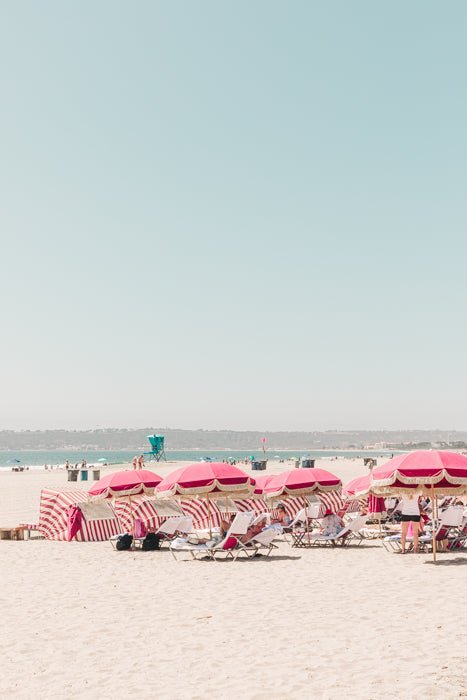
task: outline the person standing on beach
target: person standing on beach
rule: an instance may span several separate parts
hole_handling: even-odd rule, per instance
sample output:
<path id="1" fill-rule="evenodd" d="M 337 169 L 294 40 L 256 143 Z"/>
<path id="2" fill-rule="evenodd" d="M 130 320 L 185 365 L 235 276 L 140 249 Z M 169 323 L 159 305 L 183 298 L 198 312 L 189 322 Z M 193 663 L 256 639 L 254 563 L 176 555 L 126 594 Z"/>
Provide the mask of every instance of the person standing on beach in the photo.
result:
<path id="1" fill-rule="evenodd" d="M 144 466 L 144 456 L 142 455 L 140 455 L 137 461 L 138 467 L 138 469 L 142 469 Z"/>
<path id="2" fill-rule="evenodd" d="M 401 537 L 401 553 L 404 554 L 407 552 L 405 548 L 409 523 L 412 523 L 413 539 L 414 547 L 413 551 L 418 554 L 419 548 L 419 536 L 420 520 L 421 516 L 418 496 L 417 496 L 411 494 L 402 498 L 399 504 L 399 508 L 401 513 L 401 524 L 402 528 Z"/>
<path id="3" fill-rule="evenodd" d="M 135 455 L 132 460 L 132 465 L 133 469 L 137 469 L 138 461 L 138 459 Z"/>

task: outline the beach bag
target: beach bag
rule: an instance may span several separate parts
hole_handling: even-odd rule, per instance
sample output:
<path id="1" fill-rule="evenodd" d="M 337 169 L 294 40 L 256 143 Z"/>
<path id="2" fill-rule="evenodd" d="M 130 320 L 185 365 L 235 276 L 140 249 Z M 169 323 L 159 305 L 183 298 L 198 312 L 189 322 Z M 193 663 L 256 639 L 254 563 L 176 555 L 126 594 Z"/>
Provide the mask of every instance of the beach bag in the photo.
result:
<path id="1" fill-rule="evenodd" d="M 129 550 L 130 549 L 132 544 L 133 538 L 131 535 L 127 534 L 123 534 L 118 537 L 116 544 L 116 549 L 119 551 Z"/>
<path id="2" fill-rule="evenodd" d="M 148 533 L 143 541 L 142 546 L 142 551 L 152 551 L 160 549 L 160 542 L 161 536 L 155 533 Z"/>

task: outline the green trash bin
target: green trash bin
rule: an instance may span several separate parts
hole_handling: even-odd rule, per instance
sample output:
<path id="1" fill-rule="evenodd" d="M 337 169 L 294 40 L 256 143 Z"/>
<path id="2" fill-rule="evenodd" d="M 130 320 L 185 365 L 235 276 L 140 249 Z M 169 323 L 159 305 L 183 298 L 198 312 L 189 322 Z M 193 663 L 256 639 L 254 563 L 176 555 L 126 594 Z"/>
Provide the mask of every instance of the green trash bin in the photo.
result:
<path id="1" fill-rule="evenodd" d="M 88 471 L 87 469 L 83 469 L 80 471 L 81 475 L 81 481 L 88 481 Z"/>

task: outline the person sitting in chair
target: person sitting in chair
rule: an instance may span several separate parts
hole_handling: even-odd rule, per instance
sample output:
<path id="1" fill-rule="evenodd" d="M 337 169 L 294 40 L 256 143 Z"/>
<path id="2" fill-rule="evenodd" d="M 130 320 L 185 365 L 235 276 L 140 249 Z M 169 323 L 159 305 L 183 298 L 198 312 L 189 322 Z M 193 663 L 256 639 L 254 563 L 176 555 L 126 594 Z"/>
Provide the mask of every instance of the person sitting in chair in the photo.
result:
<path id="1" fill-rule="evenodd" d="M 271 520 L 271 524 L 278 524 L 283 527 L 287 527 L 291 524 L 291 519 L 286 510 L 283 504 L 279 504 L 277 508 L 277 516 Z"/>
<path id="2" fill-rule="evenodd" d="M 249 526 L 246 533 L 240 539 L 241 543 L 246 543 L 250 541 L 254 537 L 260 533 L 267 525 L 267 520 L 265 516 L 256 523 Z"/>
<path id="3" fill-rule="evenodd" d="M 321 522 L 321 527 L 320 532 L 325 536 L 335 536 L 343 529 L 344 525 L 343 520 L 339 516 L 335 514 L 329 509 L 327 509 L 323 518 Z"/>

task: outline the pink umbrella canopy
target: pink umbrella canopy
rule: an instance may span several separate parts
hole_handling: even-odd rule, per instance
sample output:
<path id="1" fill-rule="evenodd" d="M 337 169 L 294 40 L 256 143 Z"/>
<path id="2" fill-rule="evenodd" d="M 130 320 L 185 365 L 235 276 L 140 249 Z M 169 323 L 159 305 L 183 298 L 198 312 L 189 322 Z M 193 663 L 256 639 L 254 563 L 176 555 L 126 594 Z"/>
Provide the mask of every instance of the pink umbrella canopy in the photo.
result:
<path id="1" fill-rule="evenodd" d="M 263 494 L 265 488 L 269 482 L 275 475 L 270 474 L 268 475 L 262 475 L 255 478 L 256 483 L 254 493 L 257 497 Z"/>
<path id="2" fill-rule="evenodd" d="M 375 515 L 385 517 L 387 513 L 386 509 L 386 505 L 384 497 L 380 497 L 370 494 L 368 498 L 368 515 Z"/>
<path id="3" fill-rule="evenodd" d="M 371 481 L 370 474 L 359 477 L 352 480 L 343 486 L 343 495 L 347 497 L 354 498 L 362 498 L 368 495 L 370 490 Z"/>
<path id="4" fill-rule="evenodd" d="M 378 494 L 400 492 L 415 490 L 430 495 L 434 492 L 445 494 L 460 494 L 467 493 L 467 457 L 454 452 L 430 450 L 422 450 L 400 455 L 390 460 L 386 464 L 374 469 L 371 474 L 371 492 Z"/>
<path id="5" fill-rule="evenodd" d="M 335 491 L 341 488 L 342 484 L 340 479 L 335 475 L 325 470 L 316 468 L 310 469 L 299 468 L 283 472 L 272 477 L 266 484 L 263 491 L 265 496 L 271 497 L 298 496 L 321 492 Z"/>
<path id="6" fill-rule="evenodd" d="M 230 495 L 241 497 L 251 495 L 255 486 L 255 480 L 236 466 L 218 462 L 203 462 L 182 467 L 172 472 L 159 483 L 156 490 L 158 495 L 162 497 L 181 496 L 201 496 L 218 497 Z"/>
<path id="7" fill-rule="evenodd" d="M 371 475 L 368 474 L 361 477 L 357 477 L 346 484 L 343 488 L 343 495 L 349 500 L 365 499 L 368 496 L 368 514 L 382 515 L 386 515 L 386 506 L 384 497 L 375 496 L 371 491 Z"/>
<path id="8" fill-rule="evenodd" d="M 90 496 L 98 496 L 102 498 L 116 498 L 144 494 L 149 495 L 153 494 L 156 486 L 162 481 L 162 477 L 151 471 L 144 469 L 138 470 L 125 470 L 109 474 L 97 481 L 89 491 Z"/>

